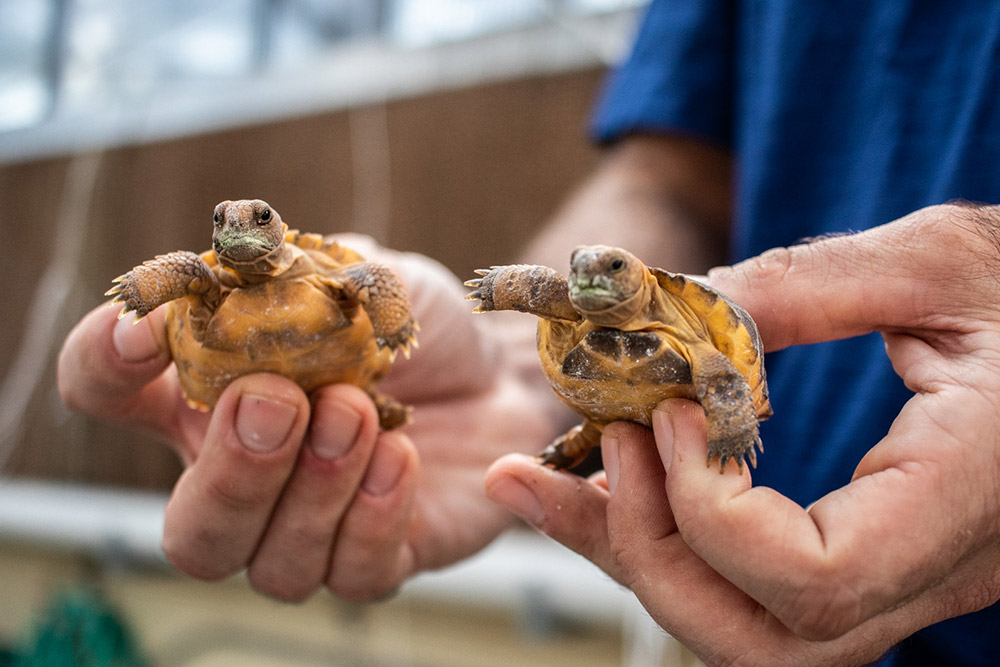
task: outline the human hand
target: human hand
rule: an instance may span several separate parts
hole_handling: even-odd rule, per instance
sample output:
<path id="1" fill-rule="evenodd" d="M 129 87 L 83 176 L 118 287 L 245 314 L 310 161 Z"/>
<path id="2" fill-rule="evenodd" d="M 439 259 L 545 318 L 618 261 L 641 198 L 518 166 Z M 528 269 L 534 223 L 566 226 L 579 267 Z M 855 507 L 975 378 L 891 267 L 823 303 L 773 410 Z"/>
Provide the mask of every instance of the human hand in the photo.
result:
<path id="1" fill-rule="evenodd" d="M 502 458 L 487 475 L 488 495 L 598 565 L 634 592 L 658 622 L 710 664 L 824 665 L 857 664 L 876 659 L 891 645 L 934 622 L 983 608 L 1000 598 L 1000 501 L 996 481 L 1000 463 L 1000 310 L 997 304 L 1000 209 L 947 205 L 920 210 L 898 221 L 867 232 L 769 252 L 734 267 L 711 271 L 710 282 L 745 307 L 755 319 L 768 350 L 880 331 L 895 369 L 914 393 L 889 432 L 860 462 L 851 483 L 805 509 L 768 488 L 752 487 L 749 470 L 721 474 L 704 466 L 706 441 L 703 413 L 693 402 L 667 401 L 654 414 L 652 433 L 628 423 L 608 426 L 602 443 L 606 473 L 587 481 L 547 470 L 520 456 Z"/>
<path id="2" fill-rule="evenodd" d="M 415 572 L 448 564 L 481 548 L 509 523 L 508 514 L 482 495 L 482 475 L 490 462 L 519 446 L 529 450 L 551 434 L 536 406 L 509 373 L 499 345 L 471 312 L 458 281 L 441 266 L 423 257 L 384 250 L 363 237 L 350 237 L 345 244 L 394 268 L 408 286 L 415 316 L 421 325 L 420 346 L 411 359 L 399 358 L 379 388 L 415 408 L 413 424 L 380 433 L 374 404 L 362 390 L 348 385 L 328 386 L 307 397 L 295 384 L 279 376 L 260 374 L 241 378 L 228 387 L 210 414 L 190 409 L 183 400 L 167 348 L 162 309 L 155 310 L 133 327 L 131 316 L 116 322 L 117 308 L 99 307 L 86 316 L 68 337 L 60 357 L 58 382 L 65 401 L 74 410 L 153 435 L 173 447 L 187 465 L 166 508 L 163 546 L 168 558 L 181 570 L 198 578 L 217 579 L 247 569 L 251 584 L 266 595 L 298 601 L 324 585 L 343 598 L 362 600 L 385 596 Z"/>

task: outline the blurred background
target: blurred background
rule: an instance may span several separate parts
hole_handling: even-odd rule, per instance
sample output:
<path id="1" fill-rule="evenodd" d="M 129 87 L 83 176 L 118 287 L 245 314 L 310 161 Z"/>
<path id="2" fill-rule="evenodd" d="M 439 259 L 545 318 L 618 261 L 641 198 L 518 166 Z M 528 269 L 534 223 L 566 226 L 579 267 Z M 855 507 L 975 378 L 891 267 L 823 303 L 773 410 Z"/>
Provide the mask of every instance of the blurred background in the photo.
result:
<path id="1" fill-rule="evenodd" d="M 283 605 L 254 594 L 240 577 L 222 584 L 202 584 L 177 575 L 165 565 L 159 547 L 163 503 L 181 467 L 166 447 L 67 412 L 55 389 L 55 356 L 69 328 L 101 300 L 111 278 L 158 253 L 209 248 L 211 210 L 221 199 L 262 198 L 273 204 L 292 227 L 315 232 L 361 231 L 392 247 L 429 254 L 463 277 L 477 267 L 507 261 L 599 159 L 585 138 L 588 114 L 606 69 L 626 52 L 643 0 L 152 0 L 1 0 L 0 5 L 0 285 L 0 473 L 0 664 L 21 664 L 30 651 L 50 656 L 34 664 L 279 665 L 683 665 L 691 658 L 653 626 L 634 600 L 585 561 L 530 531 L 514 531 L 468 563 L 417 578 L 388 604 L 350 606 L 321 593 L 302 606 Z M 58 662 L 68 634 L 85 652 L 130 656 L 137 662 Z"/>

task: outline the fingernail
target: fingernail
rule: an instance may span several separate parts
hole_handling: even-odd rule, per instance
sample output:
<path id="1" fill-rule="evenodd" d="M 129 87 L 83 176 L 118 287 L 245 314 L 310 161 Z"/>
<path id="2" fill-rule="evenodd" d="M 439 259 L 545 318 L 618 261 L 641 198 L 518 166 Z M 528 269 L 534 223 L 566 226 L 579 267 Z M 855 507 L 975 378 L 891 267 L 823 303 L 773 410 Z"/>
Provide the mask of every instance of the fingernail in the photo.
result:
<path id="1" fill-rule="evenodd" d="M 332 460 L 345 456 L 353 447 L 358 438 L 362 423 L 362 417 L 358 412 L 343 404 L 330 402 L 323 403 L 322 416 L 318 420 L 314 416 L 310 445 L 314 453 L 321 459 Z"/>
<path id="2" fill-rule="evenodd" d="M 148 320 L 141 320 L 136 323 L 133 315 L 128 315 L 116 322 L 113 332 L 113 344 L 117 353 L 122 360 L 128 363 L 141 363 L 160 355 L 162 351 L 155 340 Z"/>
<path id="3" fill-rule="evenodd" d="M 618 439 L 610 435 L 605 432 L 601 440 L 601 445 L 602 459 L 606 477 L 609 492 L 613 494 L 617 486 L 619 480 L 620 468 L 619 443 Z"/>
<path id="4" fill-rule="evenodd" d="M 369 495 L 376 496 L 386 495 L 394 488 L 401 477 L 407 461 L 406 453 L 397 447 L 388 445 L 383 441 L 377 445 L 362 484 L 362 490 Z"/>
<path id="5" fill-rule="evenodd" d="M 252 451 L 264 453 L 273 451 L 280 447 L 286 440 L 298 414 L 298 408 L 291 404 L 252 394 L 245 394 L 240 397 L 235 419 L 235 427 L 237 435 L 244 446 Z"/>
<path id="6" fill-rule="evenodd" d="M 669 471 L 673 458 L 674 436 L 673 419 L 670 412 L 658 408 L 653 410 L 652 415 L 652 422 L 654 437 L 664 470 Z"/>
<path id="7" fill-rule="evenodd" d="M 532 526 L 539 527 L 543 525 L 545 521 L 544 511 L 536 495 L 525 485 L 516 479 L 505 476 L 489 487 L 489 497 L 505 506 L 513 513 Z"/>

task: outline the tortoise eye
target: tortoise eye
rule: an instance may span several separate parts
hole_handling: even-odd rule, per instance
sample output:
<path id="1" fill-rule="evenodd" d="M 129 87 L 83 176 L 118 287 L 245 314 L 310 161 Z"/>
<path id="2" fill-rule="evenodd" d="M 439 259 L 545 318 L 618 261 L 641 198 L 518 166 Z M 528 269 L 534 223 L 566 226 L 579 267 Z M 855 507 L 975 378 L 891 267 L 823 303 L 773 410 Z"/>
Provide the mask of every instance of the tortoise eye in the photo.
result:
<path id="1" fill-rule="evenodd" d="M 215 212 L 213 216 L 213 220 L 215 224 L 218 224 L 222 221 L 218 212 Z"/>
<path id="2" fill-rule="evenodd" d="M 271 213 L 270 209 L 264 209 L 261 213 L 259 217 L 260 224 L 267 224 L 271 219 Z"/>
<path id="3" fill-rule="evenodd" d="M 615 258 L 610 265 L 610 270 L 616 272 L 621 270 L 624 268 L 625 264 L 624 260 L 620 258 Z"/>

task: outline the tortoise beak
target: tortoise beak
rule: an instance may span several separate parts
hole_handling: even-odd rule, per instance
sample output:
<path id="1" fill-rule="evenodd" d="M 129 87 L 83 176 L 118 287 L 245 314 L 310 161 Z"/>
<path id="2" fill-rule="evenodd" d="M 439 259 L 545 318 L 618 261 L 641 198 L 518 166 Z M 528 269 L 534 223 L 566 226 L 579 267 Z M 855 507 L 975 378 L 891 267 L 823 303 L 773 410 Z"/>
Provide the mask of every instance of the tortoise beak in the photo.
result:
<path id="1" fill-rule="evenodd" d="M 213 241 L 213 247 L 218 255 L 237 262 L 245 262 L 257 259 L 273 251 L 275 247 L 266 239 L 259 236 L 235 231 L 231 231 L 218 234 Z"/>
<path id="2" fill-rule="evenodd" d="M 622 295 L 611 279 L 602 274 L 590 274 L 586 271 L 574 271 L 569 277 L 569 294 L 571 302 L 580 310 L 586 312 L 593 312 L 600 311 L 613 306 L 622 300 Z"/>

